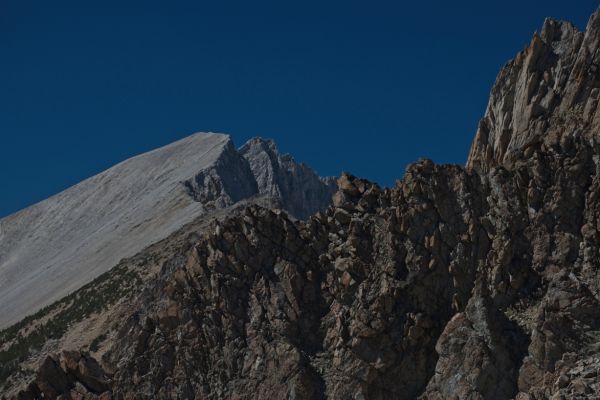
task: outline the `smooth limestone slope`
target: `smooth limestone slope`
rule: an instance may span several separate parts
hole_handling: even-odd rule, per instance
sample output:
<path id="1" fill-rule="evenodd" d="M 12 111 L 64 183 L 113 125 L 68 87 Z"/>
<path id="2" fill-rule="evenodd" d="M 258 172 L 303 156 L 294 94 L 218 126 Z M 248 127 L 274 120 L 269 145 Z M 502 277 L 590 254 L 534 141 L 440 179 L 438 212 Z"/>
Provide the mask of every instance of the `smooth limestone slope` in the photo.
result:
<path id="1" fill-rule="evenodd" d="M 10 216 L 0 220 L 0 328 L 5 327 L 76 289 L 113 266 L 121 259 L 132 255 L 148 245 L 166 236 L 187 222 L 206 212 L 205 206 L 188 195 L 182 181 L 189 179 L 214 164 L 232 143 L 226 134 L 196 134 L 164 147 L 127 160 L 48 199 Z"/>

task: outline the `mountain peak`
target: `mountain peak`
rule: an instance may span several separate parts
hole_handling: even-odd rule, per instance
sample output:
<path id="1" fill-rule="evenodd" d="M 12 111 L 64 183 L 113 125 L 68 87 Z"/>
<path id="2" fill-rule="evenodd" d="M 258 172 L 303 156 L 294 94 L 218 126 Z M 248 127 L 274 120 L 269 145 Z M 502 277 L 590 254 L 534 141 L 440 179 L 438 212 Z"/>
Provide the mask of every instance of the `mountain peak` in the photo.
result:
<path id="1" fill-rule="evenodd" d="M 6 326 L 73 291 L 115 265 L 123 258 L 131 256 L 197 218 L 231 206 L 241 201 L 250 201 L 264 196 L 299 219 L 326 208 L 336 187 L 323 181 L 308 167 L 295 164 L 293 159 L 280 156 L 273 141 L 257 138 L 252 140 L 238 152 L 230 136 L 225 134 L 199 132 L 165 146 L 131 158 L 52 197 L 17 213 L 0 220 L 0 310 L 0 327 Z M 307 194 L 312 195 L 310 203 L 300 204 L 298 199 Z"/>
<path id="2" fill-rule="evenodd" d="M 280 154 L 273 140 L 258 138 L 253 138 L 240 148 L 240 153 L 248 162 L 257 182 L 259 192 L 263 195 L 271 196 L 280 199 L 286 210 L 296 217 L 305 218 L 319 211 L 324 203 L 328 203 L 337 186 L 333 180 L 320 178 L 311 168 L 301 163 L 297 163 L 290 155 Z"/>
<path id="3" fill-rule="evenodd" d="M 266 138 L 258 137 L 254 137 L 250 139 L 240 148 L 240 152 L 244 152 L 251 148 L 258 147 L 263 148 L 261 149 L 268 150 L 278 153 L 278 150 L 274 140 Z"/>
<path id="4" fill-rule="evenodd" d="M 535 34 L 528 47 L 520 53 L 501 70 L 493 86 L 485 115 L 480 123 L 467 160 L 467 168 L 485 172 L 496 166 L 511 168 L 523 157 L 523 151 L 534 142 L 550 147 L 559 142 L 563 136 L 582 135 L 590 139 L 600 127 L 600 111 L 598 107 L 600 84 L 600 52 L 600 7 L 591 17 L 584 32 L 579 31 L 575 26 L 568 22 L 546 19 L 539 35 Z"/>

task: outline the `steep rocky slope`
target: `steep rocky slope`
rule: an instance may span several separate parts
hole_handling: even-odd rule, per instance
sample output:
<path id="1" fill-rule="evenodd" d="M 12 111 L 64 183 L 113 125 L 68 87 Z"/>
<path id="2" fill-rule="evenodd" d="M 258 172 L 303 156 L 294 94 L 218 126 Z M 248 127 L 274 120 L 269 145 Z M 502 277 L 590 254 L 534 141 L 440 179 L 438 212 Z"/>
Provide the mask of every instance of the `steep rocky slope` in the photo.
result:
<path id="1" fill-rule="evenodd" d="M 341 175 L 331 207 L 302 221 L 264 204 L 250 204 L 207 224 L 190 226 L 177 240 L 155 247 L 163 255 L 149 278 L 127 297 L 127 305 L 94 343 L 71 346 L 65 340 L 59 351 L 42 353 L 16 389 L 6 389 L 8 396 L 22 399 L 41 398 L 125 399 L 134 398 L 227 399 L 544 399 L 600 398 L 600 149 L 593 97 L 600 87 L 600 73 L 594 60 L 600 44 L 600 9 L 583 34 L 567 23 L 547 20 L 541 34 L 502 70 L 493 89 L 490 103 L 473 144 L 466 168 L 423 160 L 408 166 L 404 178 L 388 190 L 348 174 Z M 15 342 L 30 329 L 25 323 L 2 336 Z M 273 182 L 268 171 L 256 181 Z M 52 316 L 40 315 L 37 322 L 42 325 Z"/>
<path id="2" fill-rule="evenodd" d="M 596 12 L 590 19 L 585 32 L 581 32 L 570 23 L 548 19 L 544 23 L 540 33 L 535 34 L 528 48 L 521 52 L 502 69 L 492 89 L 486 113 L 480 124 L 469 155 L 467 166 L 485 173 L 498 164 L 511 169 L 518 160 L 530 157 L 536 148 L 543 144 L 547 147 L 555 145 L 558 140 L 575 136 L 584 136 L 591 141 L 600 128 L 600 110 L 598 106 L 600 91 L 598 86 L 600 61 L 600 16 Z"/>
<path id="3" fill-rule="evenodd" d="M 268 195 L 281 207 L 298 217 L 305 217 L 327 206 L 335 187 L 330 180 L 321 180 L 310 168 L 298 164 L 289 156 L 280 155 L 272 142 L 259 139 L 250 140 L 238 153 L 228 135 L 210 133 L 194 135 L 167 146 L 130 159 L 59 194 L 0 221 L 0 329 L 72 292 L 118 263 L 119 259 L 132 256 L 147 246 L 165 237 L 196 218 L 253 196 Z M 300 206 L 297 199 L 290 197 L 290 192 L 306 196 Z M 268 170 L 270 174 L 266 180 L 263 172 Z"/>

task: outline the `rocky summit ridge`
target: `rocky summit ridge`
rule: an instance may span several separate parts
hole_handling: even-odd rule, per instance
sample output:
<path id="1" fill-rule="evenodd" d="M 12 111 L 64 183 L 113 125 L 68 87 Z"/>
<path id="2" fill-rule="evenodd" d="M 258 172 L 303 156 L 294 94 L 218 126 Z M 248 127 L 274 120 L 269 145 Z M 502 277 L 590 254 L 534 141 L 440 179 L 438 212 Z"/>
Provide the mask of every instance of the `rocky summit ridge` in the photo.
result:
<path id="1" fill-rule="evenodd" d="M 332 179 L 321 179 L 308 166 L 296 163 L 289 155 L 280 155 L 272 141 L 256 138 L 251 140 L 238 152 L 228 134 L 198 133 L 166 146 L 127 160 L 48 199 L 0 220 L 0 329 L 7 326 L 74 291 L 117 264 L 122 258 L 132 256 L 147 246 L 162 239 L 196 218 L 251 198 L 268 197 L 275 207 L 281 207 L 300 219 L 326 207 L 335 188 Z"/>
<path id="2" fill-rule="evenodd" d="M 470 152 L 466 168 L 423 160 L 408 166 L 403 179 L 390 189 L 344 173 L 339 179 L 330 207 L 300 221 L 266 204 L 243 204 L 210 221 L 197 221 L 107 272 L 99 281 L 37 315 L 0 333 L 0 359 L 13 364 L 4 374 L 4 390 L 7 398 L 116 399 L 368 399 L 596 399 L 600 390 L 600 151 L 595 99 L 600 89 L 600 70 L 596 67 L 600 41 L 600 10 L 593 15 L 584 33 L 567 23 L 547 20 L 539 36 L 500 72 Z M 256 182 L 272 182 L 276 169 L 259 167 Z M 248 164 L 260 167 L 270 156 L 268 151 Z M 95 331 L 94 336 L 81 340 L 72 332 Z M 291 194 L 279 185 L 281 198 Z M 261 142 L 257 148 L 269 149 L 269 143 Z M 256 151 L 240 149 L 243 156 Z"/>

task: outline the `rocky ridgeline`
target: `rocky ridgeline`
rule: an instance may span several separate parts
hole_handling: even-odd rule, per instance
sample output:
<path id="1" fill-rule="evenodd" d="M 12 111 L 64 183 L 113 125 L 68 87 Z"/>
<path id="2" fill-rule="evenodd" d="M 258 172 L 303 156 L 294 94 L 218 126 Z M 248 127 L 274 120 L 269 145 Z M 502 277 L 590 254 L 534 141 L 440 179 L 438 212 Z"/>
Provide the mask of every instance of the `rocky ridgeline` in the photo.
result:
<path id="1" fill-rule="evenodd" d="M 597 11 L 590 19 L 585 32 L 581 32 L 570 23 L 547 18 L 539 34 L 535 34 L 528 48 L 521 52 L 502 69 L 492 89 L 485 116 L 481 121 L 469 155 L 467 166 L 486 173 L 494 166 L 501 165 L 510 168 L 521 159 L 529 158 L 537 147 L 552 148 L 562 137 L 583 136 L 592 141 L 600 129 L 600 110 L 598 103 L 600 92 L 599 81 L 600 69 L 600 15 Z"/>
<path id="2" fill-rule="evenodd" d="M 403 179 L 389 190 L 347 174 L 341 176 L 330 208 L 300 222 L 281 212 L 253 205 L 189 240 L 163 267 L 133 304 L 133 310 L 111 335 L 98 358 L 70 351 L 45 359 L 32 383 L 17 398 L 56 397 L 86 399 L 170 398 L 193 399 L 477 399 L 556 399 L 599 398 L 600 389 L 600 198 L 600 148 L 596 136 L 594 97 L 600 87 L 600 72 L 594 67 L 600 33 L 598 11 L 583 34 L 568 24 L 548 20 L 532 44 L 500 73 L 486 114 L 473 145 L 466 169 L 423 160 L 409 166 Z"/>
<path id="3" fill-rule="evenodd" d="M 334 177 L 321 178 L 307 165 L 295 161 L 292 156 L 280 153 L 272 139 L 252 138 L 237 151 L 231 140 L 224 146 L 224 150 L 210 167 L 202 170 L 192 177 L 182 182 L 188 193 L 195 201 L 200 203 L 208 210 L 223 209 L 243 200 L 258 196 L 263 196 L 271 199 L 273 207 L 284 209 L 294 217 L 303 219 L 327 207 L 336 188 Z"/>
<path id="4" fill-rule="evenodd" d="M 595 202 L 590 201 L 598 190 L 593 153 L 585 142 L 575 142 L 551 155 L 539 153 L 517 172 L 498 168 L 485 178 L 456 166 L 437 166 L 426 160 L 410 166 L 396 188 L 383 190 L 366 181 L 343 174 L 333 204 L 326 212 L 297 223 L 282 213 L 251 205 L 242 215 L 214 225 L 210 232 L 164 265 L 158 278 L 138 300 L 137 310 L 121 327 L 99 364 L 108 390 L 94 390 L 68 368 L 62 371 L 71 378 L 64 393 L 85 398 L 196 398 L 219 399 L 289 398 L 300 399 L 328 398 L 375 399 L 404 398 L 536 398 L 588 396 L 600 390 L 598 353 L 599 321 Z M 53 384 L 44 369 L 66 363 L 57 360 L 44 363 L 35 382 L 20 398 L 31 398 Z M 532 187 L 541 198 L 529 196 Z"/>
<path id="5" fill-rule="evenodd" d="M 252 139 L 237 151 L 229 135 L 201 133 L 125 161 L 50 198 L 0 221 L 0 329 L 5 328 L 87 284 L 102 273 L 112 268 L 122 259 L 132 256 L 198 218 L 208 216 L 239 203 L 261 197 L 269 200 L 273 207 L 281 208 L 298 218 L 305 218 L 328 206 L 336 184 L 330 179 L 321 179 L 310 167 L 295 162 L 291 156 L 280 154 L 272 141 L 258 138 Z"/>

